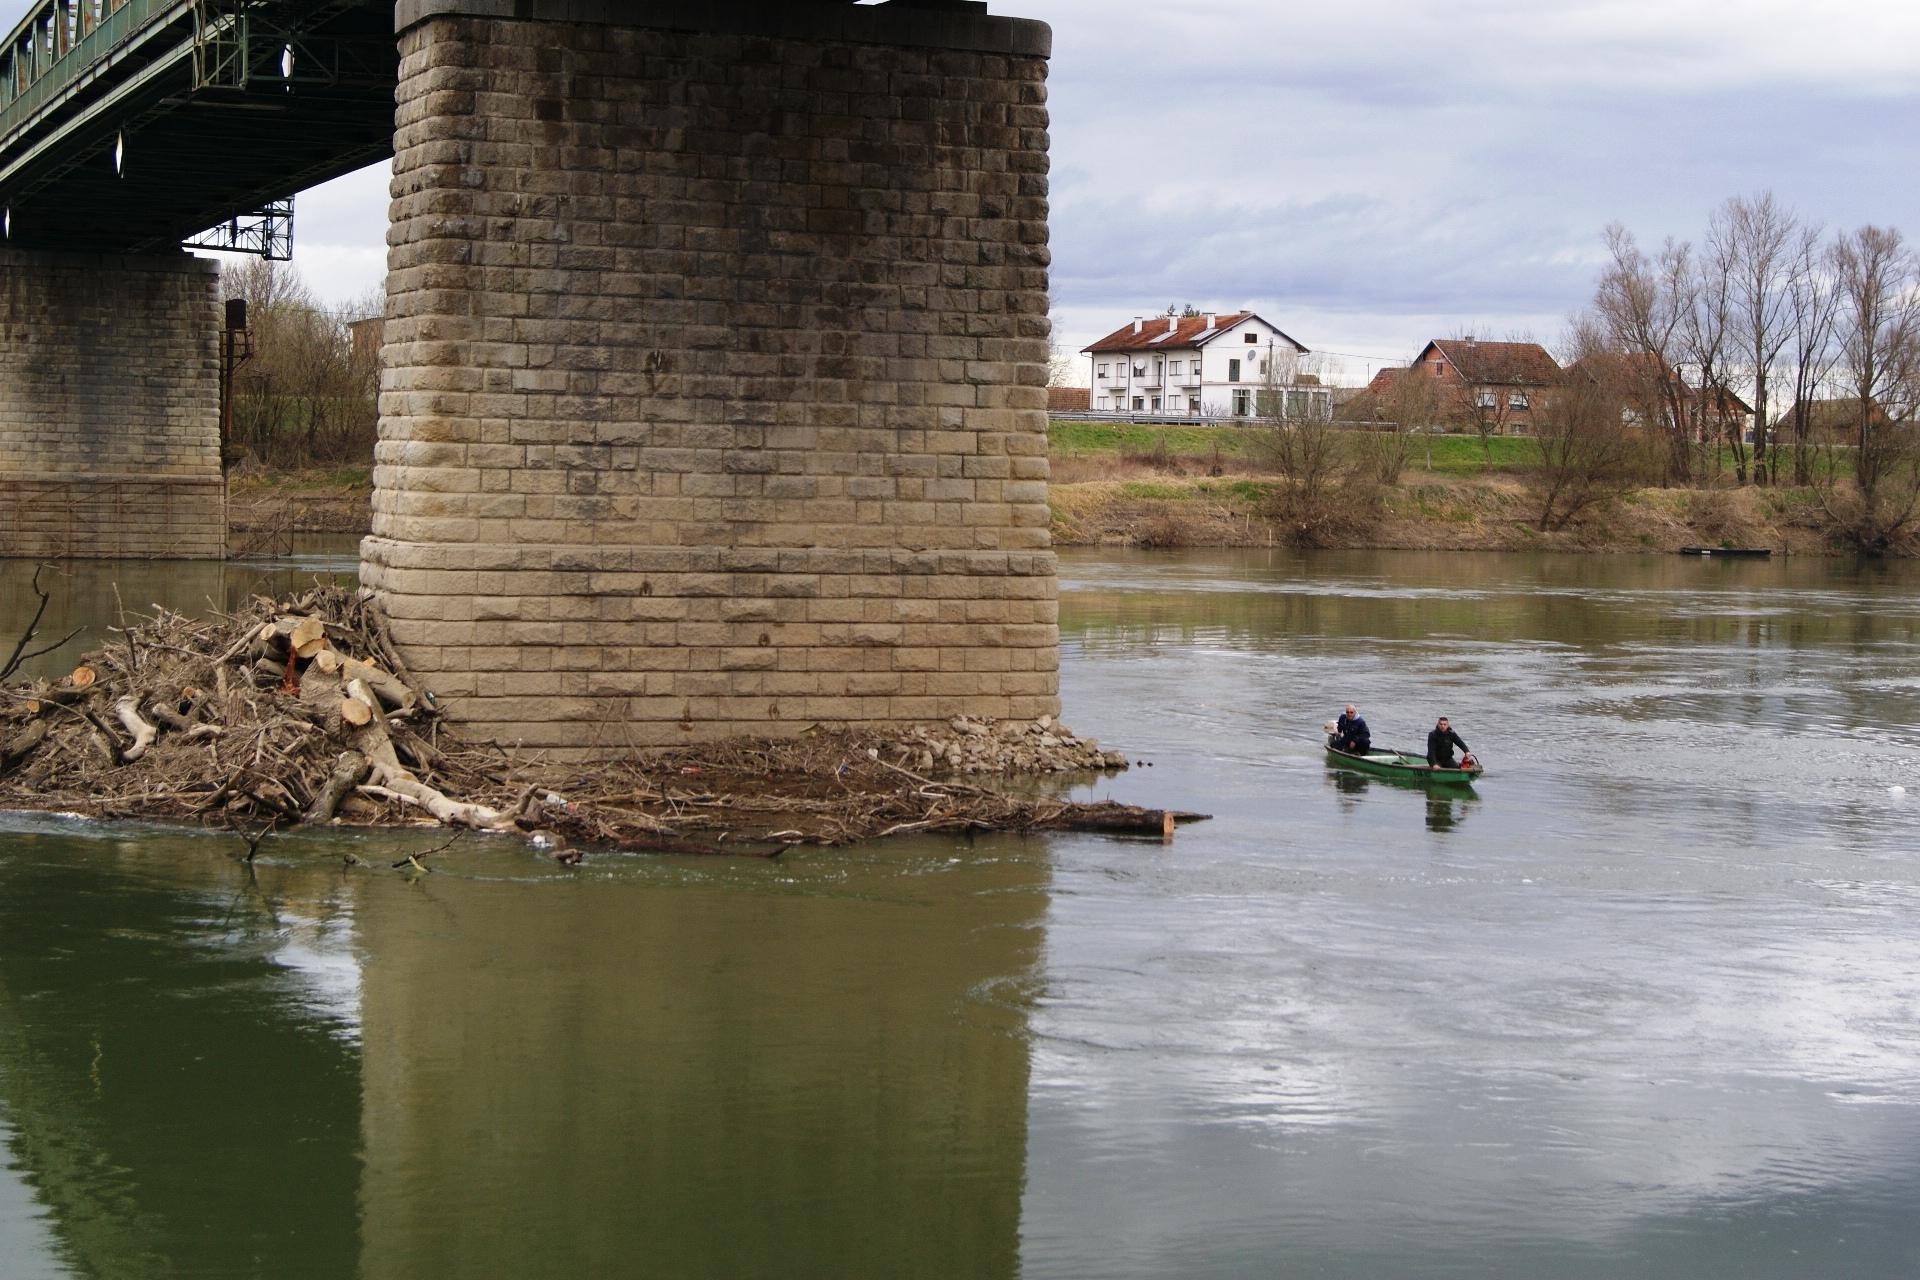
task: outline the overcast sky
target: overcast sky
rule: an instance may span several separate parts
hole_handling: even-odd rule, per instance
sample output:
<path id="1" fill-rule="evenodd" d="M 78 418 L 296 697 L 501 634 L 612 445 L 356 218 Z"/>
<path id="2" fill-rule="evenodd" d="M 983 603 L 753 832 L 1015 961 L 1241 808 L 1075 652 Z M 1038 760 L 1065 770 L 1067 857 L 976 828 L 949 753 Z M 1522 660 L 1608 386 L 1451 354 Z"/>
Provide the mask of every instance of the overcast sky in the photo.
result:
<path id="1" fill-rule="evenodd" d="M 1060 344 L 1073 351 L 1136 316 L 1187 303 L 1215 311 L 1250 306 L 1314 350 L 1352 355 L 1335 372 L 1361 380 L 1382 362 L 1407 360 L 1426 338 L 1460 332 L 1553 340 L 1591 293 L 1603 225 L 1619 218 L 1647 241 L 1699 235 L 1709 209 L 1730 195 L 1768 190 L 1830 228 L 1872 221 L 1920 230 L 1911 213 L 1920 167 L 1915 51 L 1920 48 L 1920 6 L 1901 0 L 1614 0 L 1543 4 L 1536 0 L 1374 1 L 1351 5 L 1295 5 L 1276 0 L 993 0 L 992 11 L 1052 23 L 1054 305 Z M 297 262 L 324 295 L 346 299 L 378 284 L 384 267 L 385 167 L 343 179 L 298 198 Z"/>

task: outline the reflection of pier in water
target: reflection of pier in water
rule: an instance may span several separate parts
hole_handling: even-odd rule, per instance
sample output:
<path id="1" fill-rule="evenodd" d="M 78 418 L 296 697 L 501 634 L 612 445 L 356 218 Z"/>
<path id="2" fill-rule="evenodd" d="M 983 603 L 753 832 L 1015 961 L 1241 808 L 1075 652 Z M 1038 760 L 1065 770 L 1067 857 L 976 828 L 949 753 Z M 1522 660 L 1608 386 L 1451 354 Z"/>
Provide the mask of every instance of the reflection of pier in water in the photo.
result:
<path id="1" fill-rule="evenodd" d="M 648 1274 L 1016 1274 L 1028 1111 L 1025 981 L 1038 963 L 1047 869 L 1039 859 L 969 860 L 919 898 L 897 867 L 827 876 L 615 877 L 539 883 L 434 878 L 421 883 L 262 867 L 259 890 L 231 898 L 203 840 L 169 858 L 116 867 L 110 848 L 58 838 L 62 858 L 0 861 L 0 1092 L 16 1167 L 48 1214 L 64 1259 L 80 1274 L 575 1275 Z M 359 1051 L 276 949 L 313 931 L 273 915 L 351 914 L 318 966 L 358 959 Z"/>
<path id="2" fill-rule="evenodd" d="M 302 900 L 274 908 L 238 878 L 227 888 L 211 841 L 137 837 L 118 841 L 7 833 L 8 856 L 0 861 L 0 1105 L 7 1123 L 11 1175 L 25 1183 L 44 1212 L 63 1266 L 82 1278 L 188 1275 L 353 1275 L 358 1261 L 352 1222 L 358 1178 L 358 1085 L 353 1046 L 337 1021 L 314 1017 L 297 973 L 273 957 L 345 903 L 327 901 L 338 878 L 308 877 Z"/>

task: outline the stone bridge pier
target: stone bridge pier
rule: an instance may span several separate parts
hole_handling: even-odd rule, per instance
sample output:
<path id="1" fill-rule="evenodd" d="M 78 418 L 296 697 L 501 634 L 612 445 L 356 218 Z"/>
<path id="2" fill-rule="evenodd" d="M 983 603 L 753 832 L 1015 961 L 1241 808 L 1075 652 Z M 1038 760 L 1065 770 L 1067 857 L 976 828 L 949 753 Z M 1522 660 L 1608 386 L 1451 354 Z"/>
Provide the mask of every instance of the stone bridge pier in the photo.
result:
<path id="1" fill-rule="evenodd" d="M 1030 717 L 1057 710 L 1057 586 L 1046 511 L 1045 366 L 1048 350 L 1046 27 L 939 0 L 871 6 L 705 1 L 404 0 L 374 531 L 362 547 L 362 578 L 381 595 L 403 653 L 455 719 L 483 734 L 565 754 L 833 724 L 895 724 L 963 714 Z"/>
<path id="2" fill-rule="evenodd" d="M 220 462 L 217 265 L 182 254 L 139 256 L 0 249 L 0 556 L 50 559 L 66 557 L 220 558 L 225 548 L 226 488 Z"/>

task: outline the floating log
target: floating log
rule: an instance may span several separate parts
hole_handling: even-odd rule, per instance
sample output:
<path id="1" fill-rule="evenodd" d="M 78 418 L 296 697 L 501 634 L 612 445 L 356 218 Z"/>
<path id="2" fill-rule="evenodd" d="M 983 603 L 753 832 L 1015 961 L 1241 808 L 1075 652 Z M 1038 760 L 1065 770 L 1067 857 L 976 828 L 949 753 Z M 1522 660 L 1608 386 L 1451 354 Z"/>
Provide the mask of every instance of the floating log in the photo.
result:
<path id="1" fill-rule="evenodd" d="M 1210 815 L 1171 810 L 1153 809 L 1104 802 L 1091 805 L 1069 805 L 1052 814 L 1041 814 L 1031 825 L 1032 829 L 1060 830 L 1098 833 L 1146 835 L 1170 840 L 1177 825 L 1210 819 Z"/>

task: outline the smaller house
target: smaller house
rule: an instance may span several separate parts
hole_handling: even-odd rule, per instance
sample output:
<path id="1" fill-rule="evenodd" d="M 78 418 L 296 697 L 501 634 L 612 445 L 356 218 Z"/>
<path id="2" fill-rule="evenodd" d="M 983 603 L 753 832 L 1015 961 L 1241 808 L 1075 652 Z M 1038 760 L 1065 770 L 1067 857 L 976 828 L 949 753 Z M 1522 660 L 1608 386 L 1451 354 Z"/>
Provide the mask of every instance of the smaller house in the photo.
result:
<path id="1" fill-rule="evenodd" d="M 1726 439 L 1736 436 L 1742 439 L 1750 438 L 1754 411 L 1742 398 L 1722 384 L 1716 383 L 1708 387 L 1687 387 L 1683 395 L 1683 402 L 1699 439 Z"/>
<path id="2" fill-rule="evenodd" d="M 384 335 L 384 317 L 370 317 L 349 321 L 347 325 L 349 331 L 352 357 L 356 362 L 361 361 L 377 362 Z"/>
<path id="3" fill-rule="evenodd" d="M 1048 387 L 1048 409 L 1050 414 L 1067 413 L 1084 413 L 1091 409 L 1091 393 L 1088 387 Z"/>
<path id="4" fill-rule="evenodd" d="M 1552 356 L 1536 342 L 1482 342 L 1471 337 L 1430 340 L 1408 368 L 1409 376 L 1432 378 L 1440 394 L 1443 418 L 1495 434 L 1529 430 L 1562 377 L 1562 370 Z"/>
<path id="5" fill-rule="evenodd" d="M 1343 394 L 1336 392 L 1339 416 L 1346 421 L 1372 423 L 1397 421 L 1401 405 L 1397 390 L 1400 386 L 1399 378 L 1406 372 L 1405 366 L 1387 366 L 1378 371 L 1365 387 L 1348 390 Z"/>
<path id="6" fill-rule="evenodd" d="M 1690 440 L 1701 442 L 1748 433 L 1754 411 L 1742 398 L 1719 382 L 1703 388 L 1688 383 L 1680 370 L 1665 364 L 1649 352 L 1589 354 L 1568 367 L 1565 375 L 1589 378 L 1619 400 L 1621 421 L 1638 426 L 1656 422 L 1667 432 L 1675 428 L 1676 412 Z"/>
<path id="7" fill-rule="evenodd" d="M 1407 366 L 1387 366 L 1380 369 L 1370 381 L 1365 391 L 1377 395 L 1385 395 L 1391 392 L 1398 378 L 1407 371 Z"/>
<path id="8" fill-rule="evenodd" d="M 1299 358 L 1310 350 L 1255 313 L 1243 311 L 1136 319 L 1082 350 L 1091 359 L 1093 410 L 1116 413 L 1247 418 L 1273 416 L 1332 418 L 1332 390 L 1299 372 Z"/>
<path id="9" fill-rule="evenodd" d="M 1815 444 L 1859 445 L 1861 441 L 1862 405 L 1859 397 L 1812 398 L 1804 403 L 1806 440 Z M 1790 443 L 1796 440 L 1802 405 L 1797 400 L 1771 425 L 1770 434 L 1780 441 Z M 1868 400 L 1864 417 L 1868 425 L 1876 429 L 1893 425 L 1893 420 L 1878 401 Z"/>

